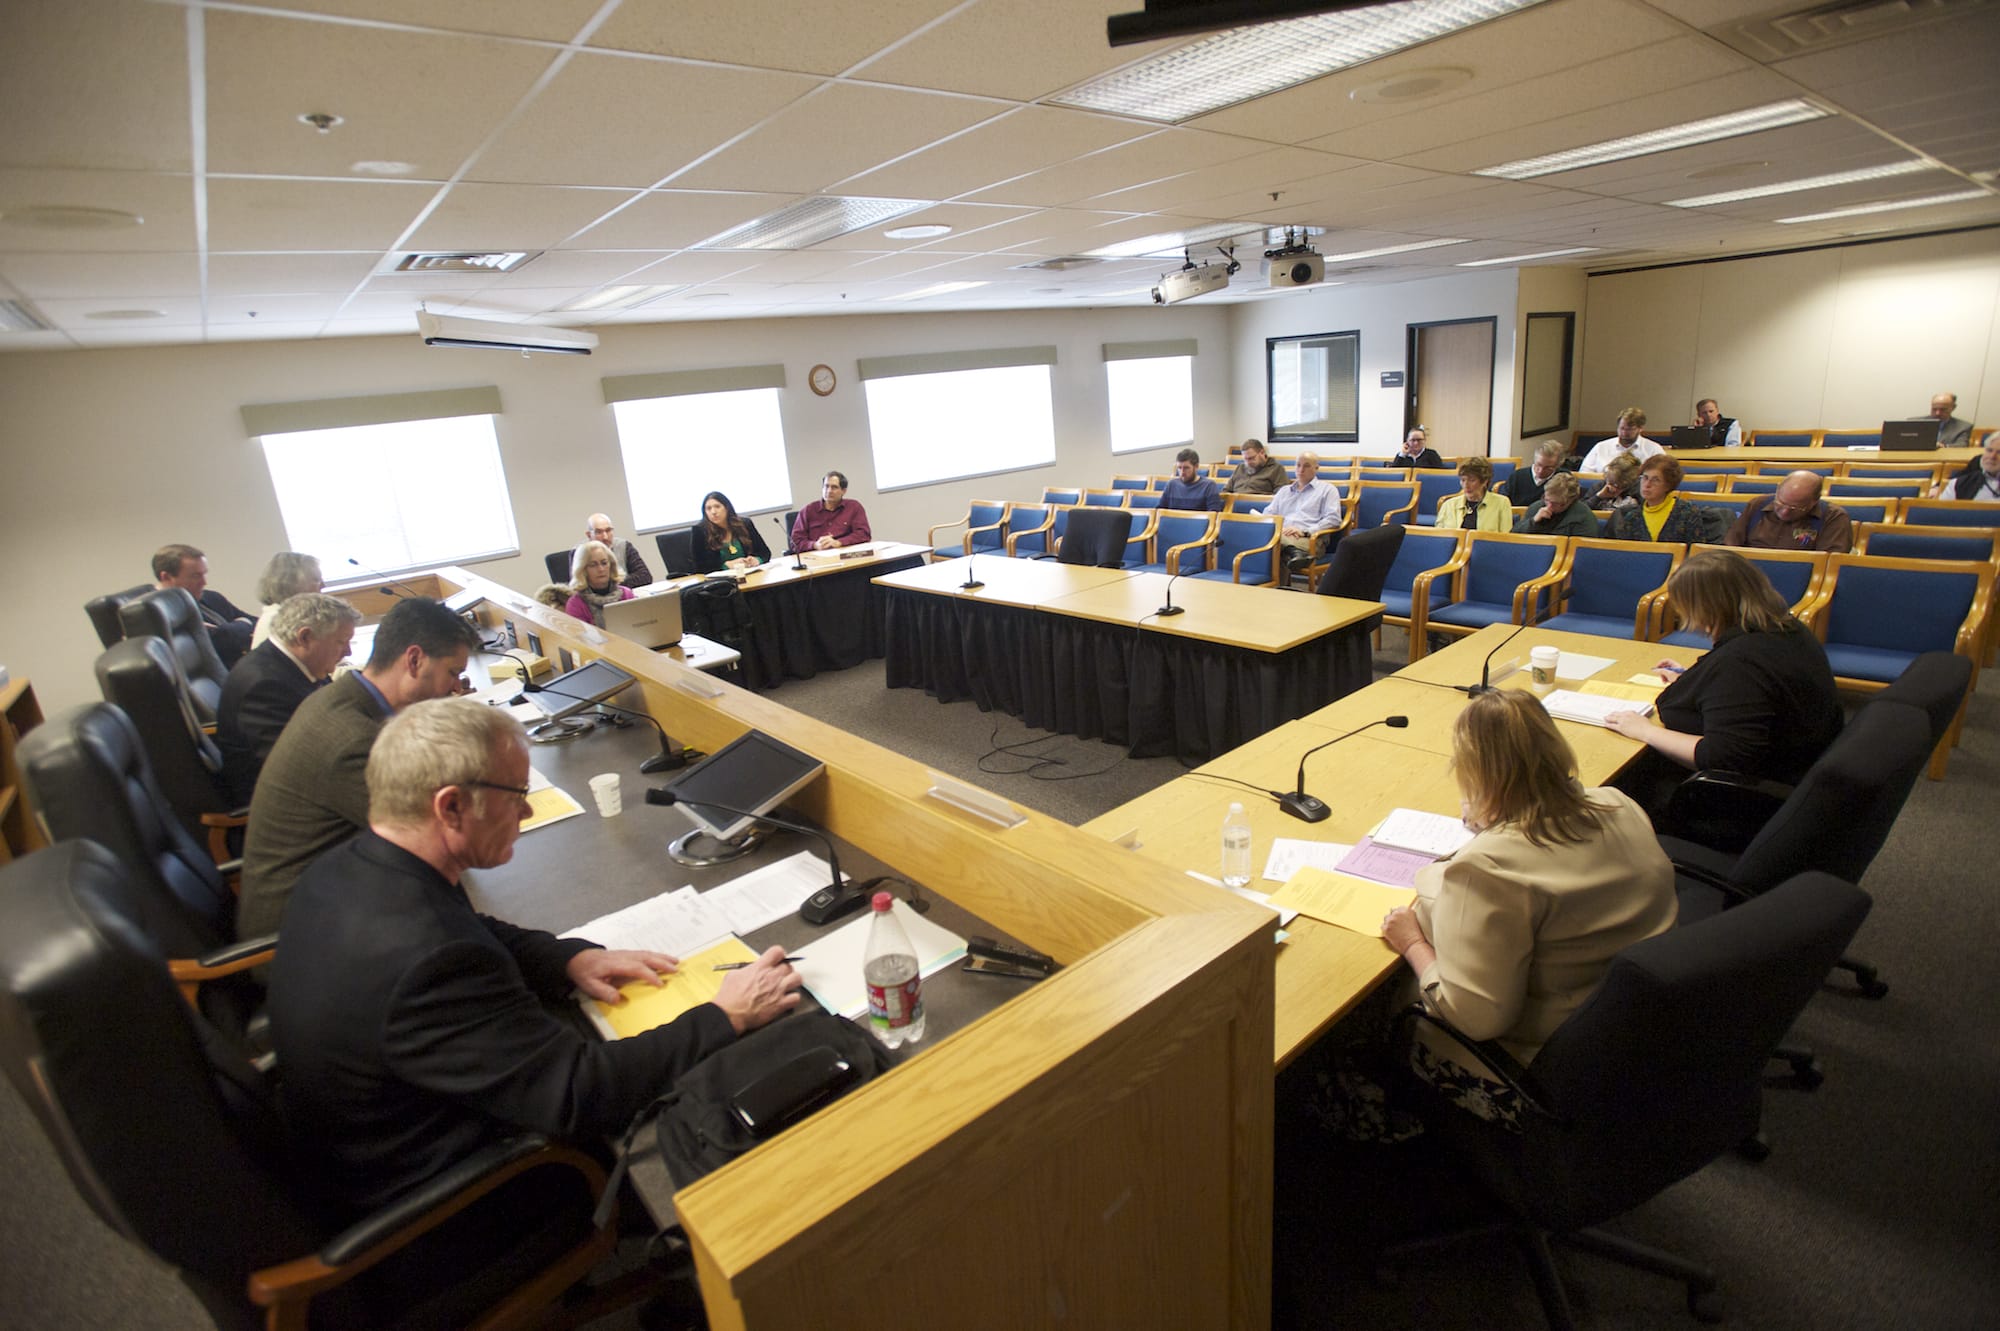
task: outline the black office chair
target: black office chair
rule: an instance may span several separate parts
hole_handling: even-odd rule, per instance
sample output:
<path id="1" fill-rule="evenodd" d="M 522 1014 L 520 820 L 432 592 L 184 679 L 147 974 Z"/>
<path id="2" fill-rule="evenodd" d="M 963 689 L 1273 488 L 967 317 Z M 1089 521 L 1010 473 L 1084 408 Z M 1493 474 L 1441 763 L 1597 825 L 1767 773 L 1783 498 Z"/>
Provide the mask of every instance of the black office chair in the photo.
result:
<path id="1" fill-rule="evenodd" d="M 29 798 L 53 840 L 89 839 L 123 861 L 141 894 L 134 918 L 169 961 L 168 968 L 184 994 L 213 1023 L 241 1039 L 246 1047 L 261 1045 L 261 993 L 245 972 L 270 960 L 275 938 L 237 939 L 234 928 L 235 901 L 216 862 L 183 827 L 161 791 L 132 722 L 112 703 L 92 703 L 62 711 L 23 737 L 17 753 Z"/>
<path id="2" fill-rule="evenodd" d="M 84 607 L 103 646 L 110 647 L 124 639 L 125 631 L 120 621 L 120 611 L 122 606 L 154 590 L 155 584 L 142 583 L 121 591 L 98 596 L 86 602 Z"/>
<path id="3" fill-rule="evenodd" d="M 1496 1044 L 1473 1042 L 1416 1009 L 1409 1019 L 1434 1024 L 1474 1051 L 1523 1101 L 1518 1131 L 1464 1111 L 1422 1086 L 1413 1098 L 1428 1127 L 1507 1213 L 1507 1219 L 1470 1232 L 1507 1232 L 1525 1248 L 1551 1329 L 1568 1331 L 1574 1323 L 1548 1246 L 1551 1239 L 1685 1282 L 1690 1313 L 1707 1322 L 1721 1319 L 1714 1274 L 1692 1261 L 1592 1228 L 1639 1205 L 1757 1133 L 1766 1060 L 1859 927 L 1871 904 L 1865 892 L 1829 875 L 1811 872 L 1786 881 L 1739 909 L 1635 944 L 1618 955 L 1597 991 L 1557 1029 L 1525 1071 Z M 1436 1247 L 1465 1236 L 1461 1232 L 1397 1246 L 1389 1257 Z"/>
<path id="4" fill-rule="evenodd" d="M 1389 572 L 1407 532 L 1403 524 L 1390 524 L 1350 532 L 1342 539 L 1316 589 L 1318 594 L 1370 601 L 1379 600 Z"/>
<path id="5" fill-rule="evenodd" d="M 615 1234 L 590 1222 L 604 1172 L 585 1154 L 526 1135 L 486 1149 L 376 1213 L 359 1219 L 337 1216 L 297 1178 L 292 1149 L 265 1078 L 178 999 L 142 919 L 147 907 L 116 855 L 88 842 L 63 842 L 0 870 L 0 1059 L 84 1201 L 116 1232 L 172 1267 L 220 1328 L 540 1326 L 549 1306 L 614 1247 Z M 582 1309 L 563 1308 L 571 1326 L 658 1287 L 660 1277 L 644 1271 Z M 504 1225 L 512 1242 L 495 1250 L 487 1236 Z"/>
<path id="6" fill-rule="evenodd" d="M 1122 568 L 1131 532 L 1131 515 L 1126 509 L 1103 507 L 1094 508 L 1080 507 L 1070 511 L 1067 528 L 1057 554 L 1058 563 L 1106 568 Z"/>
<path id="7" fill-rule="evenodd" d="M 544 557 L 548 581 L 570 586 L 572 579 L 573 547 L 547 553 Z"/>
<path id="8" fill-rule="evenodd" d="M 656 533 L 655 540 L 665 571 L 663 576 L 669 578 L 685 576 L 695 573 L 693 534 L 692 528 L 681 528 Z"/>
<path id="9" fill-rule="evenodd" d="M 1763 893 L 1796 874 L 1818 870 L 1851 882 L 1859 880 L 1883 845 L 1928 756 L 1931 731 L 1925 714 L 1902 702 L 1877 700 L 1864 706 L 1795 787 L 1746 780 L 1726 773 L 1698 773 L 1675 792 L 1678 805 L 1685 790 L 1706 790 L 1704 802 L 1742 801 L 1751 820 L 1764 819 L 1741 853 L 1733 855 L 1674 835 L 1662 835 L 1659 842 L 1674 862 L 1682 923 L 1697 921 Z M 1853 973 L 1864 996 L 1880 999 L 1888 990 L 1873 967 L 1857 959 L 1841 957 L 1838 966 Z M 1766 819 L 1760 811 L 1776 804 Z"/>
<path id="10" fill-rule="evenodd" d="M 205 841 L 217 864 L 234 857 L 229 833 L 245 825 L 248 816 L 229 795 L 221 750 L 199 723 L 192 694 L 176 659 L 162 638 L 131 638 L 102 653 L 94 667 L 103 700 L 118 707 L 132 723 L 162 793 L 191 837 Z"/>
<path id="11" fill-rule="evenodd" d="M 194 597 L 183 588 L 162 586 L 124 605 L 119 614 L 126 638 L 151 636 L 164 640 L 172 650 L 189 685 L 202 726 L 213 726 L 227 670 L 214 646 Z"/>
<path id="12" fill-rule="evenodd" d="M 1928 772 L 1932 780 L 1943 780 L 1949 748 L 1945 738 L 1959 714 L 1971 685 L 1974 667 L 1971 658 L 1951 652 L 1935 651 L 1921 654 L 1911 661 L 1898 678 L 1876 694 L 1871 703 L 1894 701 L 1914 706 L 1925 713 L 1930 724 L 1933 747 Z"/>

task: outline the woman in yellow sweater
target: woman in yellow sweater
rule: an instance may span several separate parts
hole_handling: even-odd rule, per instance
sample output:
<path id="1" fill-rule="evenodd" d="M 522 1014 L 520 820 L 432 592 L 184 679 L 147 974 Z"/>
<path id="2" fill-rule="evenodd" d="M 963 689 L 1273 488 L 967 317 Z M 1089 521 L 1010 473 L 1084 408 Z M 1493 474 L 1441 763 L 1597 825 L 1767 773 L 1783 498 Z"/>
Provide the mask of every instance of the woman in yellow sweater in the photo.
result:
<path id="1" fill-rule="evenodd" d="M 1704 539 L 1704 525 L 1701 513 L 1696 505 L 1674 494 L 1682 478 L 1681 465 L 1669 455 L 1661 454 L 1647 460 L 1640 469 L 1640 503 L 1630 508 L 1614 510 L 1606 535 L 1615 539 L 1672 543 L 1697 543 Z"/>
<path id="2" fill-rule="evenodd" d="M 1492 466 L 1486 457 L 1474 456 L 1461 460 L 1456 469 L 1461 485 L 1461 494 L 1448 496 L 1440 502 L 1436 519 L 1436 530 L 1461 529 L 1506 532 L 1511 530 L 1513 520 L 1512 505 L 1505 496 L 1491 489 Z"/>

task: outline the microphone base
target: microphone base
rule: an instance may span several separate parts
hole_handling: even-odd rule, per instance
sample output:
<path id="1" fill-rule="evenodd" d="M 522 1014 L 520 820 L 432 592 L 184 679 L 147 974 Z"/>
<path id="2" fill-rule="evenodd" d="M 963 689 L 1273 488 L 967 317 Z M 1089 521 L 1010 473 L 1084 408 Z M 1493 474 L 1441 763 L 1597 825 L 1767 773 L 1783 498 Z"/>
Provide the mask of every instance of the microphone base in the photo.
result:
<path id="1" fill-rule="evenodd" d="M 734 840 L 720 840 L 699 829 L 692 830 L 673 840 L 668 847 L 669 858 L 683 867 L 696 868 L 710 867 L 727 863 L 748 854 L 764 841 L 769 835 L 766 829 L 753 827 Z"/>
<path id="2" fill-rule="evenodd" d="M 1171 617 L 1185 613 L 1185 607 L 1168 604 L 1156 610 L 1155 615 L 1159 617 Z"/>
<path id="3" fill-rule="evenodd" d="M 967 580 L 959 585 L 959 590 L 974 590 L 982 588 L 986 585 L 982 580 L 968 578 Z"/>
<path id="4" fill-rule="evenodd" d="M 1330 807 L 1323 801 L 1302 791 L 1276 793 L 1276 800 L 1280 808 L 1289 815 L 1306 822 L 1315 823 L 1326 820 L 1330 815 Z"/>
<path id="5" fill-rule="evenodd" d="M 677 752 L 663 751 L 643 761 L 639 767 L 641 773 L 649 775 L 682 769 L 706 756 L 698 751 L 685 748 Z"/>
<path id="6" fill-rule="evenodd" d="M 1461 686 L 1462 690 L 1467 696 L 1474 697 L 1493 692 L 1497 692 L 1497 688 L 1489 684 L 1479 684 L 1475 685 Z"/>

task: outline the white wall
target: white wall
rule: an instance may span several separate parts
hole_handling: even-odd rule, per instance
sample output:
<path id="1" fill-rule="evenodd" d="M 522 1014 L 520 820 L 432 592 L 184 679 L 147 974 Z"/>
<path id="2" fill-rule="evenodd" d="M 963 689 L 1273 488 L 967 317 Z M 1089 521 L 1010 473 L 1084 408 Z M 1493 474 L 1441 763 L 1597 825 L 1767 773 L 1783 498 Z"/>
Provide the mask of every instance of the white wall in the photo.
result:
<path id="1" fill-rule="evenodd" d="M 1971 232 L 1588 278 L 1580 428 L 1606 427 L 1624 406 L 1641 405 L 1657 431 L 1687 420 L 1698 397 L 1717 397 L 1725 413 L 1760 428 L 1872 428 L 1886 418 L 1923 416 L 1933 392 L 1957 392 L 1960 416 L 1984 425 L 2000 414 L 2000 228 Z"/>
<path id="2" fill-rule="evenodd" d="M 1489 441 L 1433 439 L 1431 444 L 1445 455 L 1510 454 L 1518 422 L 1515 416 L 1517 275 L 1513 269 L 1499 269 L 1443 278 L 1384 285 L 1312 287 L 1295 294 L 1266 297 L 1230 307 L 1235 355 L 1234 439 L 1264 436 L 1268 420 L 1265 338 L 1360 330 L 1359 446 L 1329 445 L 1316 450 L 1327 456 L 1384 458 L 1395 451 L 1403 435 L 1405 388 L 1381 388 L 1380 375 L 1383 370 L 1405 370 L 1406 329 L 1408 324 L 1490 317 L 1496 318 L 1494 392 Z"/>
<path id="3" fill-rule="evenodd" d="M 577 540 L 586 513 L 607 510 L 624 534 L 633 535 L 611 409 L 601 400 L 600 376 L 783 361 L 790 385 L 781 393 L 794 501 L 815 500 L 824 470 L 845 470 L 879 537 L 922 542 L 929 526 L 960 516 L 973 497 L 1032 498 L 1047 484 L 1104 485 L 1112 472 L 1167 471 L 1172 450 L 1111 456 L 1101 342 L 1193 336 L 1201 343 L 1195 362 L 1195 429 L 1206 453 L 1246 433 L 1232 423 L 1232 361 L 1225 308 L 1167 310 L 1143 309 L 869 316 L 608 327 L 596 356 L 563 358 L 424 348 L 414 336 L 0 356 L 0 556 L 15 574 L 0 585 L 0 664 L 32 679 L 45 709 L 96 698 L 90 664 L 101 649 L 80 607 L 91 596 L 149 580 L 150 552 L 168 541 L 188 541 L 209 553 L 213 585 L 248 609 L 267 557 L 288 543 L 259 445 L 245 436 L 238 412 L 243 404 L 493 384 L 502 392 L 498 432 L 524 555 L 485 563 L 481 571 L 508 585 L 530 589 L 544 580 L 541 555 Z M 1051 343 L 1059 348 L 1053 383 L 1057 461 L 1052 467 L 882 494 L 875 491 L 858 357 Z M 727 439 L 688 461 L 714 489 L 732 488 Z M 821 361 L 836 369 L 840 386 L 823 400 L 806 388 L 806 370 Z"/>

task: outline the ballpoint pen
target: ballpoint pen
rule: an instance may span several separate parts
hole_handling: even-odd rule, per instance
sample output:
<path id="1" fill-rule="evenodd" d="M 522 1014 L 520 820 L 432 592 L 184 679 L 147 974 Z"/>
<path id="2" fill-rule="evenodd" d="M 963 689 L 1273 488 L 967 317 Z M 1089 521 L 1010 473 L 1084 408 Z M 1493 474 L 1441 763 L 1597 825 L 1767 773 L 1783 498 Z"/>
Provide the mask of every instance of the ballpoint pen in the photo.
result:
<path id="1" fill-rule="evenodd" d="M 712 971 L 728 971 L 746 968 L 757 963 L 742 961 L 731 962 L 712 965 Z M 778 964 L 790 965 L 794 963 L 805 959 L 803 954 L 783 957 Z"/>

